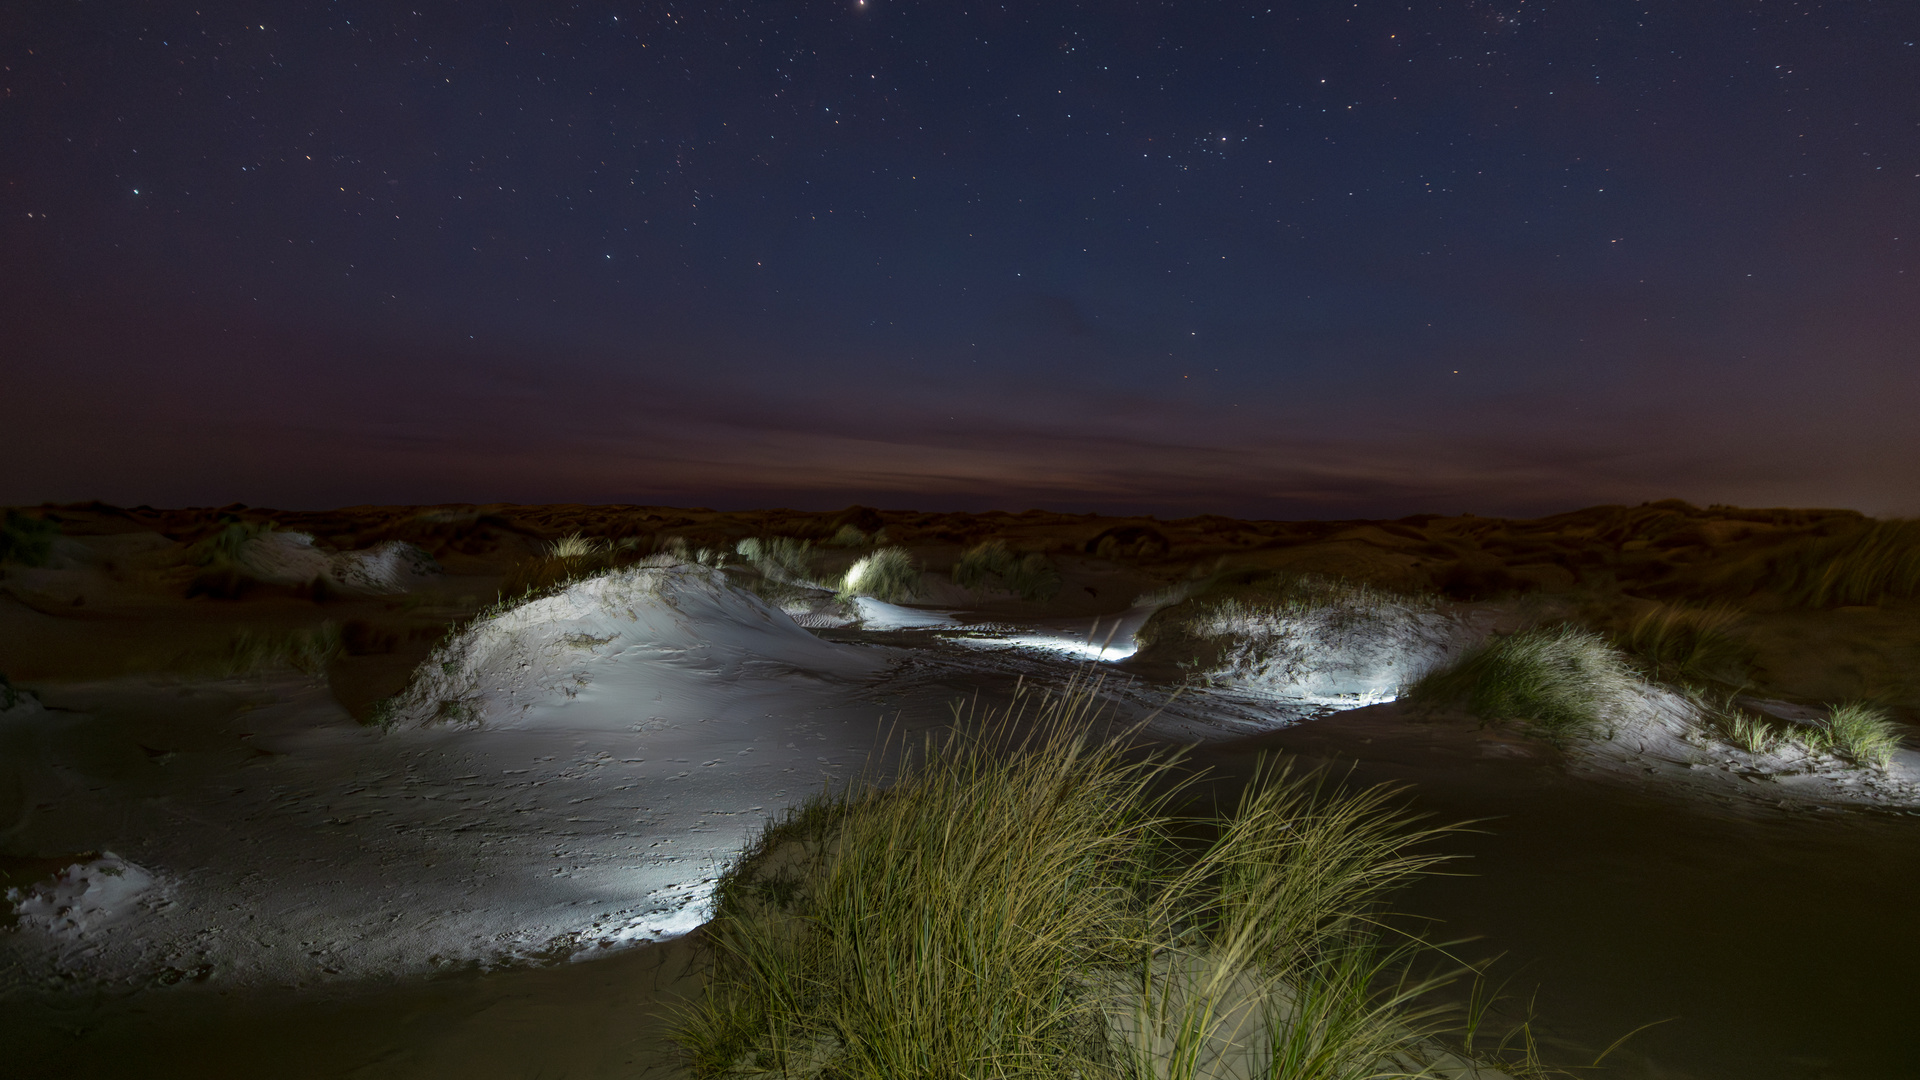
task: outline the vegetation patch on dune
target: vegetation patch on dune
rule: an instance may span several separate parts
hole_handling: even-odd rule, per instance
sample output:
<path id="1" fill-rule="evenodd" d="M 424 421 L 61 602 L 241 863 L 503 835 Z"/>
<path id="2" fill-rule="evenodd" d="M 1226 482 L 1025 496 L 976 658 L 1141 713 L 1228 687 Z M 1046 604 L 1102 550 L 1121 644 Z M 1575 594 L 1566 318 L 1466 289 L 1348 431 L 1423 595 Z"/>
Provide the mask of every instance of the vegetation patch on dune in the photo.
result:
<path id="1" fill-rule="evenodd" d="M 57 523 L 9 509 L 0 522 L 0 564 L 11 562 L 30 567 L 44 566 L 50 558 L 53 538 L 59 533 Z"/>
<path id="2" fill-rule="evenodd" d="M 1619 639 L 1619 644 L 1649 667 L 1654 675 L 1676 680 L 1704 679 L 1737 682 L 1743 677 L 1749 665 L 1750 650 L 1739 632 L 1744 616 L 1738 609 L 1722 603 L 1698 608 L 1658 603 L 1635 616 Z"/>
<path id="3" fill-rule="evenodd" d="M 801 584 L 811 582 L 813 550 L 811 541 L 785 536 L 773 536 L 742 539 L 736 547 L 736 553 L 764 576 L 785 584 Z"/>
<path id="4" fill-rule="evenodd" d="M 1833 536 L 1804 539 L 1772 557 L 1767 585 L 1790 604 L 1816 607 L 1877 604 L 1885 599 L 1904 599 L 1920 596 L 1920 520 L 1869 520 Z"/>
<path id="5" fill-rule="evenodd" d="M 1039 552 L 1015 554 L 1003 540 L 994 539 L 965 550 L 952 572 L 953 581 L 963 587 L 975 591 L 997 585 L 1027 601 L 1044 602 L 1057 594 L 1061 586 L 1060 574 L 1046 555 Z"/>
<path id="6" fill-rule="evenodd" d="M 637 543 L 630 540 L 620 542 L 573 533 L 556 539 L 534 554 L 516 563 L 505 577 L 500 588 L 500 596 L 507 600 L 528 599 L 558 591 L 575 582 L 637 560 L 642 556 Z"/>
<path id="7" fill-rule="evenodd" d="M 1883 710 L 1863 703 L 1850 703 L 1834 707 L 1824 725 L 1819 728 L 1814 745 L 1838 754 L 1861 766 L 1884 768 L 1891 762 L 1893 754 L 1901 745 L 1900 727 Z"/>
<path id="8" fill-rule="evenodd" d="M 242 629 L 234 632 L 220 648 L 201 662 L 191 665 L 223 677 L 240 677 L 276 670 L 290 670 L 321 677 L 343 651 L 343 637 L 340 625 L 329 621 L 313 627 L 279 630 Z"/>
<path id="9" fill-rule="evenodd" d="M 921 571 L 905 548 L 889 547 L 879 549 L 855 562 L 842 578 L 839 591 L 842 598 L 862 596 L 893 603 L 905 603 L 917 597 L 921 590 Z"/>
<path id="10" fill-rule="evenodd" d="M 1283 697 L 1361 704 L 1394 698 L 1402 687 L 1457 652 L 1461 627 L 1441 610 L 1436 597 L 1390 591 L 1365 583 L 1319 575 L 1266 573 L 1234 576 L 1203 587 L 1197 595 L 1156 614 L 1136 637 L 1149 661 L 1170 661 L 1210 683 L 1260 688 Z"/>
<path id="11" fill-rule="evenodd" d="M 1458 664 L 1429 674 L 1409 688 L 1410 699 L 1430 705 L 1459 705 L 1488 721 L 1516 721 L 1553 740 L 1602 737 L 1610 733 L 1638 684 L 1625 657 L 1599 634 L 1569 625 L 1531 629 L 1494 639 L 1463 657 Z"/>
<path id="12" fill-rule="evenodd" d="M 1173 760 L 1094 739 L 1094 687 L 1040 697 L 926 743 L 885 787 L 871 780 L 817 798 L 765 832 L 721 878 L 714 916 L 703 931 L 713 966 L 704 996 L 683 1014 L 676 1035 L 698 1077 L 1213 1077 L 1319 1078 L 1466 1074 L 1466 1063 L 1439 1050 L 1436 1014 L 1415 1002 L 1435 984 L 1414 975 L 1417 944 L 1384 928 L 1383 897 L 1441 860 L 1420 847 L 1441 830 L 1416 827 L 1383 788 L 1342 795 L 1281 769 L 1264 768 L 1229 815 L 1195 819 L 1174 812 Z"/>

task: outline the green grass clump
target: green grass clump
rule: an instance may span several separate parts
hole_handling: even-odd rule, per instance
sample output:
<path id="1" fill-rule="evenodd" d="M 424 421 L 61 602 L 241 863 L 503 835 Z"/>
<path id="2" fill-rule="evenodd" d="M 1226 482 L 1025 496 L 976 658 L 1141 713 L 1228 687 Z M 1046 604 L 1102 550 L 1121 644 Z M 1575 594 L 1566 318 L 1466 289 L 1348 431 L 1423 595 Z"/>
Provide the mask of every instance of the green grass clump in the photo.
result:
<path id="1" fill-rule="evenodd" d="M 811 541 L 789 537 L 744 538 L 737 545 L 736 552 L 765 576 L 784 583 L 796 583 L 806 581 L 810 576 L 813 551 Z"/>
<path id="2" fill-rule="evenodd" d="M 1489 642 L 1453 666 L 1425 676 L 1410 688 L 1409 698 L 1425 704 L 1460 704 L 1489 721 L 1519 721 L 1551 740 L 1597 737 L 1609 730 L 1613 713 L 1628 699 L 1635 681 L 1624 657 L 1597 634 L 1571 626 L 1527 630 Z"/>
<path id="3" fill-rule="evenodd" d="M 1339 796 L 1278 769 L 1263 769 L 1229 818 L 1184 819 L 1171 812 L 1172 760 L 1094 739 L 1096 688 L 1080 686 L 929 740 L 885 788 L 870 780 L 817 800 L 767 833 L 722 878 L 705 938 L 715 953 L 705 996 L 683 1014 L 676 1035 L 698 1077 L 767 1076 L 869 1080 L 900 1077 L 1192 1077 L 1244 1062 L 1249 1079 L 1399 1075 L 1387 1060 L 1419 1039 L 1425 1026 L 1402 948 L 1383 943 L 1377 901 L 1438 859 L 1409 849 L 1435 832 L 1411 829 L 1384 789 Z M 1174 841 L 1197 830 L 1213 839 L 1202 845 Z"/>
<path id="4" fill-rule="evenodd" d="M 239 565 L 241 551 L 247 543 L 273 530 L 276 526 L 272 521 L 245 521 L 233 520 L 225 523 L 219 530 L 191 546 L 188 553 L 192 562 L 199 566 L 217 568 L 231 568 Z"/>
<path id="5" fill-rule="evenodd" d="M 1789 736 L 1763 717 L 1738 705 L 1738 691 L 1723 689 L 1708 689 L 1697 684 L 1683 683 L 1677 689 L 1694 707 L 1699 725 L 1707 734 L 1749 754 L 1762 755 L 1771 753 L 1789 741 Z"/>
<path id="6" fill-rule="evenodd" d="M 1718 730 L 1728 743 L 1750 754 L 1761 755 L 1771 753 L 1780 746 L 1783 737 L 1781 732 L 1762 718 L 1742 711 L 1731 710 L 1718 718 Z"/>
<path id="7" fill-rule="evenodd" d="M 515 564 L 505 577 L 499 591 L 501 599 L 523 601 L 560 590 L 573 583 L 605 572 L 632 558 L 636 553 L 633 542 L 616 543 L 603 538 L 589 538 L 578 532 L 552 541 L 541 550 Z"/>
<path id="8" fill-rule="evenodd" d="M 551 542 L 548 546 L 548 553 L 551 557 L 559 559 L 579 559 L 592 557 L 600 554 L 611 548 L 609 542 L 600 538 L 589 538 L 577 532 Z"/>
<path id="9" fill-rule="evenodd" d="M 1824 727 L 1827 748 L 1863 766 L 1885 768 L 1901 745 L 1901 729 L 1883 710 L 1863 703 L 1850 703 L 1834 707 Z"/>
<path id="10" fill-rule="evenodd" d="M 996 580 L 1003 587 L 1028 601 L 1045 601 L 1057 594 L 1061 586 L 1060 575 L 1046 555 L 1038 552 L 1015 555 L 1002 540 L 994 539 L 964 551 L 952 574 L 953 581 L 965 588 L 976 590 L 991 586 Z"/>
<path id="11" fill-rule="evenodd" d="M 1737 682 L 1746 672 L 1749 651 L 1736 631 L 1743 617 L 1737 609 L 1724 605 L 1690 608 L 1661 604 L 1635 618 L 1619 643 L 1660 675 L 1680 679 L 1718 679 Z"/>
<path id="12" fill-rule="evenodd" d="M 920 594 L 921 572 L 905 549 L 897 547 L 879 549 L 855 562 L 843 577 L 839 592 L 842 599 L 865 596 L 888 602 L 907 602 Z"/>
<path id="13" fill-rule="evenodd" d="M 229 677 L 239 677 L 277 669 L 290 669 L 314 676 L 323 675 L 344 649 L 341 628 L 335 623 L 327 622 L 315 627 L 277 631 L 240 630 L 234 633 L 217 655 L 211 667 L 216 674 Z"/>
<path id="14" fill-rule="evenodd" d="M 1912 520 L 1871 521 L 1838 535 L 1803 541 L 1774 558 L 1766 584 L 1789 603 L 1803 606 L 1870 605 L 1884 600 L 1920 597 L 1920 521 Z"/>
<path id="15" fill-rule="evenodd" d="M 865 547 L 874 541 L 874 537 L 853 524 L 842 524 L 828 541 L 829 545 L 841 547 Z"/>
<path id="16" fill-rule="evenodd" d="M 44 566 L 51 556 L 52 540 L 60 532 L 57 523 L 9 509 L 0 523 L 0 564 L 13 562 L 30 567 Z"/>

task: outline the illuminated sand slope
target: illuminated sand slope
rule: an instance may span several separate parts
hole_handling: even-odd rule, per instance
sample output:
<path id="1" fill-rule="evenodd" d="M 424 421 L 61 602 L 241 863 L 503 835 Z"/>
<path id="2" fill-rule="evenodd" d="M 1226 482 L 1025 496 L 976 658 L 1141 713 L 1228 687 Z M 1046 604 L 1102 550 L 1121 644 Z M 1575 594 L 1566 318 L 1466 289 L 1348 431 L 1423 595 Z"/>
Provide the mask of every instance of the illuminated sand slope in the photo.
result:
<path id="1" fill-rule="evenodd" d="M 704 918 L 714 873 L 766 818 L 864 763 L 891 717 L 906 713 L 937 723 L 961 688 L 1001 675 L 1065 676 L 1076 662 L 1127 658 L 1153 604 L 1107 618 L 976 625 L 955 614 L 858 600 L 863 643 L 825 641 L 713 569 L 663 558 L 589 579 L 468 625 L 430 656 L 375 730 L 353 721 L 322 686 L 302 679 L 180 682 L 122 679 L 62 685 L 43 711 L 28 697 L 0 716 L 0 743 L 32 814 L 0 824 L 12 849 L 48 853 L 31 879 L 12 876 L 1 990 L 81 979 L 131 987 L 187 981 L 292 984 L 583 956 L 687 931 Z M 1252 643 L 1214 673 L 1222 685 L 1192 687 L 1155 725 L 1168 738 L 1204 740 L 1388 700 L 1401 684 L 1472 640 L 1465 625 L 1408 611 L 1369 623 L 1311 615 L 1281 625 L 1219 628 Z M 1671 786 L 1729 790 L 1748 800 L 1920 805 L 1915 754 L 1903 750 L 1887 770 L 1859 771 L 1832 760 L 1773 760 L 1700 743 L 1677 698 L 1652 691 L 1622 716 L 1613 738 L 1573 749 L 1573 764 Z M 141 717 L 163 714 L 207 729 L 208 753 L 157 752 L 129 736 Z M 1165 701 L 1165 688 L 1113 686 L 1135 716 Z"/>
<path id="2" fill-rule="evenodd" d="M 1619 711 L 1607 737 L 1570 746 L 1569 757 L 1584 766 L 1627 777 L 1734 797 L 1742 801 L 1787 805 L 1832 804 L 1906 808 L 1920 807 L 1920 751 L 1898 748 L 1885 766 L 1859 766 L 1831 752 L 1810 751 L 1786 739 L 1762 752 L 1749 752 L 1708 734 L 1696 707 L 1683 697 L 1663 688 L 1641 685 Z M 1821 711 L 1777 701 L 1755 701 L 1755 707 L 1790 725 L 1814 723 Z"/>
<path id="3" fill-rule="evenodd" d="M 47 712 L 26 705 L 5 717 L 7 743 L 41 810 L 9 838 L 19 848 L 76 852 L 72 865 L 10 894 L 22 932 L 0 938 L 16 982 L 87 977 L 134 985 L 209 978 L 279 983 L 560 957 L 687 931 L 703 917 L 713 872 L 765 818 L 867 758 L 884 710 L 865 695 L 892 650 L 824 642 L 704 567 L 640 567 L 582 583 L 469 628 L 422 672 L 386 734 L 357 725 L 318 686 L 293 680 L 271 688 L 276 701 L 240 714 L 248 750 L 175 770 L 119 743 L 111 715 L 182 695 L 127 681 L 68 688 Z M 239 693 L 259 698 L 257 685 L 210 684 L 186 693 L 209 716 Z M 127 759 L 121 783 L 100 786 L 79 769 L 108 754 Z M 113 854 L 83 854 L 103 834 L 118 837 Z"/>
<path id="4" fill-rule="evenodd" d="M 1349 708 L 1394 700 L 1405 686 L 1456 657 L 1481 636 L 1462 620 L 1413 603 L 1387 603 L 1361 611 L 1330 605 L 1289 612 L 1214 611 L 1206 616 L 1201 631 L 1211 639 L 1231 641 L 1213 665 L 1199 673 L 1209 684 L 1262 698 L 1336 708 Z"/>
<path id="5" fill-rule="evenodd" d="M 432 655 L 394 706 L 387 723 L 406 728 L 449 722 L 496 728 L 525 726 L 625 730 L 635 723 L 634 710 L 736 717 L 751 715 L 763 696 L 785 694 L 792 679 L 863 678 L 884 669 L 885 661 L 873 651 L 822 641 L 780 610 L 729 584 L 721 571 L 660 556 L 650 563 L 606 573 L 476 622 Z"/>

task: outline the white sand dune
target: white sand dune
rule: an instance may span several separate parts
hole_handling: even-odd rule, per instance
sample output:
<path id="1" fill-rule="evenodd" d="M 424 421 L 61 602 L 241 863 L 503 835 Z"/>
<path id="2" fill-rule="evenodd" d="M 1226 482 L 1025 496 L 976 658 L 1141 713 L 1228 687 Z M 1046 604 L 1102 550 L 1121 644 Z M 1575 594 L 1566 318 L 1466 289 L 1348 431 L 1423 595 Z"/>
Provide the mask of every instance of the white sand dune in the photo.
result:
<path id="1" fill-rule="evenodd" d="M 250 539 L 239 548 L 238 560 L 250 576 L 268 584 L 302 586 L 321 581 L 343 592 L 368 595 L 402 594 L 440 575 L 440 568 L 429 553 L 404 541 L 386 541 L 367 549 L 328 553 L 316 546 L 314 537 L 304 532 L 272 530 Z"/>
<path id="2" fill-rule="evenodd" d="M 91 897 L 105 869 L 70 872 L 16 897 L 21 932 L 0 939 L 14 981 L 80 976 L 134 985 L 193 977 L 240 983 L 296 983 L 553 959 L 681 934 L 703 920 L 715 872 L 766 818 L 864 763 L 881 729 L 883 708 L 870 691 L 892 664 L 890 648 L 826 643 L 711 569 L 674 563 L 614 572 L 476 623 L 426 664 L 386 734 L 355 724 L 322 688 L 304 682 L 202 684 L 194 711 L 219 716 L 219 700 L 253 702 L 230 723 L 244 723 L 244 742 L 155 764 L 121 734 L 126 713 L 183 697 L 137 679 L 63 687 L 48 713 L 5 717 L 37 810 L 5 835 L 17 850 L 74 851 L 105 842 L 167 889 L 168 904 L 145 907 L 79 952 L 38 912 L 64 890 Z M 109 758 L 132 772 L 110 784 L 90 783 L 87 772 Z M 466 724 L 447 724 L 440 702 L 458 701 Z"/>
<path id="3" fill-rule="evenodd" d="M 434 653 L 393 708 L 390 723 L 408 728 L 448 722 L 495 727 L 535 724 L 623 729 L 632 723 L 635 703 L 646 702 L 704 714 L 725 708 L 720 696 L 753 696 L 752 686 L 791 679 L 852 678 L 874 674 L 886 664 L 876 651 L 825 642 L 803 628 L 783 611 L 728 583 L 723 572 L 696 564 L 664 560 L 607 573 L 476 622 Z"/>

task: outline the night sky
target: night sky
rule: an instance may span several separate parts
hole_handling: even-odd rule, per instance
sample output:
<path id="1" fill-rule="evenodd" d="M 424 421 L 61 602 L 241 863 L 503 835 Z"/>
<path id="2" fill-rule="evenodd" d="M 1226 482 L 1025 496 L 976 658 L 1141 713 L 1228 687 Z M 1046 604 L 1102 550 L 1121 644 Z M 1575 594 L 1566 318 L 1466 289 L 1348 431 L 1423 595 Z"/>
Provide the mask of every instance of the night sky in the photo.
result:
<path id="1" fill-rule="evenodd" d="M 1884 2 L 1465 0 L 1419 3 L 811 2 L 136 4 L 50 0 L 0 4 L 0 504 L 87 500 L 164 505 L 590 501 L 749 506 L 1108 510 L 1318 518 L 1437 512 L 1530 513 L 1652 498 L 1920 512 L 1920 3 Z"/>

